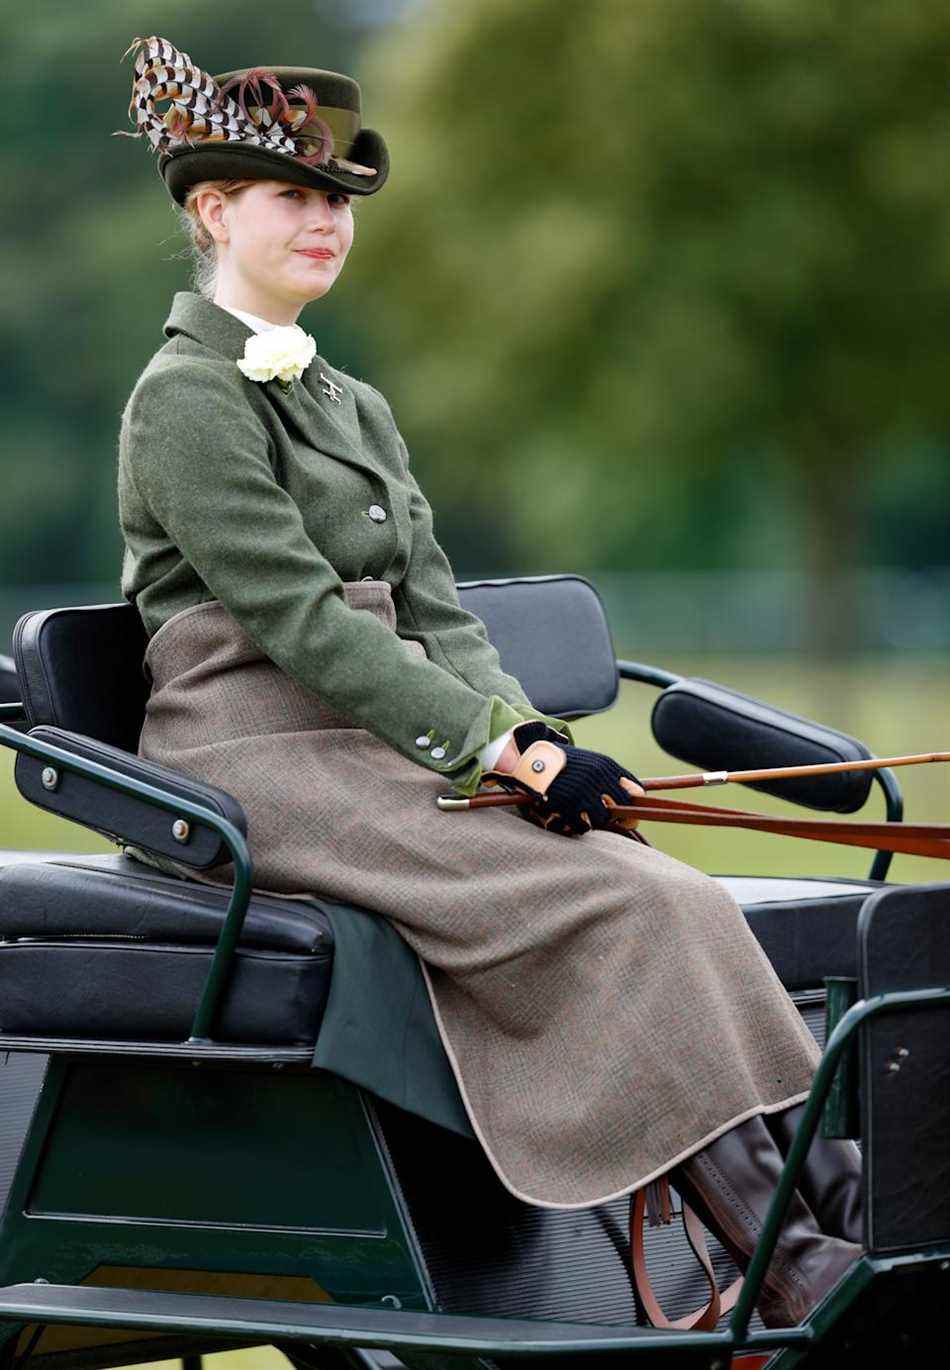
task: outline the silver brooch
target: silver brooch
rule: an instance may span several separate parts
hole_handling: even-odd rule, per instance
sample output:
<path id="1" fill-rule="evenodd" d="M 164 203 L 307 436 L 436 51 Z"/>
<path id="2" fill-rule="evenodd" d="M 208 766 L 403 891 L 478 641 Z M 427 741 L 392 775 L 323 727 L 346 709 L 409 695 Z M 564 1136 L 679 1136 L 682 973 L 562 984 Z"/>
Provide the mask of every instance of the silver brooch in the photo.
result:
<path id="1" fill-rule="evenodd" d="M 343 387 L 336 384 L 327 376 L 322 371 L 319 375 L 320 380 L 324 382 L 327 387 L 322 393 L 336 403 L 342 403 L 340 396 L 343 391 Z"/>

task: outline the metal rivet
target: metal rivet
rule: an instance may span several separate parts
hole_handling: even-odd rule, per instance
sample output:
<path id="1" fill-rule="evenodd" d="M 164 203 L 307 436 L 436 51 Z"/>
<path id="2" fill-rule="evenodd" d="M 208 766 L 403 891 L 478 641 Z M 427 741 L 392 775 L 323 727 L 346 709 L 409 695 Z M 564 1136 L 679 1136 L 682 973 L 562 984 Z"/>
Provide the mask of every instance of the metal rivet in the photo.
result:
<path id="1" fill-rule="evenodd" d="M 438 746 L 431 749 L 430 755 L 434 758 L 440 759 L 446 755 L 446 751 L 444 747 Z"/>
<path id="2" fill-rule="evenodd" d="M 539 759 L 534 761 L 533 760 L 531 767 L 533 771 L 540 772 L 545 770 L 545 763 Z"/>
<path id="3" fill-rule="evenodd" d="M 188 822 L 182 819 L 176 819 L 172 825 L 172 834 L 176 840 L 183 843 L 187 841 L 190 835 L 190 826 Z"/>
<path id="4" fill-rule="evenodd" d="M 431 739 L 426 735 L 420 735 L 415 740 L 417 746 L 421 748 L 428 748 L 431 744 Z"/>
<path id="5" fill-rule="evenodd" d="M 59 776 L 57 770 L 52 767 L 48 766 L 43 768 L 41 775 L 41 780 L 44 787 L 49 790 L 55 789 L 59 781 Z"/>

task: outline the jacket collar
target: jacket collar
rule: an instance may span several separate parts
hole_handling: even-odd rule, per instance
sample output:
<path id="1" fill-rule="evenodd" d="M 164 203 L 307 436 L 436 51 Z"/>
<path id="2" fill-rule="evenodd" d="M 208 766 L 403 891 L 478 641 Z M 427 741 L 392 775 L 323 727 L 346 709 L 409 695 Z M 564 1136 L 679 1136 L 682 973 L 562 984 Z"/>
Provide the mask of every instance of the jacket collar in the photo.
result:
<path id="1" fill-rule="evenodd" d="M 385 481 L 385 472 L 364 454 L 353 387 L 345 376 L 339 404 L 330 399 L 319 373 L 332 374 L 326 362 L 317 354 L 287 395 L 275 380 L 264 384 L 265 392 L 288 428 L 298 431 L 302 440 L 316 445 L 323 452 L 338 457 L 359 468 L 368 469 Z M 180 291 L 175 293 L 169 315 L 163 327 L 164 335 L 169 338 L 182 333 L 234 362 L 243 357 L 246 343 L 255 331 L 234 315 L 196 292 Z"/>
<path id="2" fill-rule="evenodd" d="M 255 331 L 237 317 L 196 292 L 179 291 L 175 293 L 169 315 L 163 327 L 164 335 L 169 338 L 181 333 L 213 349 L 235 362 L 244 355 L 245 344 Z"/>

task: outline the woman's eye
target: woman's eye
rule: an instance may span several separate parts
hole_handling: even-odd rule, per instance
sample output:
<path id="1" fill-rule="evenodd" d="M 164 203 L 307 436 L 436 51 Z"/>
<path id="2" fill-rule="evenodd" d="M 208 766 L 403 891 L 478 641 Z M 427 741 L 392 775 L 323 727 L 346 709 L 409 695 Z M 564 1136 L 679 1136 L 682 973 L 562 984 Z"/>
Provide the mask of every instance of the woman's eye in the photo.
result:
<path id="1" fill-rule="evenodd" d="M 329 192 L 327 196 L 328 201 L 334 203 L 335 207 L 346 207 L 350 202 L 350 196 L 340 192 Z M 292 188 L 280 193 L 280 197 L 293 196 L 304 198 L 303 191 L 296 188 Z"/>

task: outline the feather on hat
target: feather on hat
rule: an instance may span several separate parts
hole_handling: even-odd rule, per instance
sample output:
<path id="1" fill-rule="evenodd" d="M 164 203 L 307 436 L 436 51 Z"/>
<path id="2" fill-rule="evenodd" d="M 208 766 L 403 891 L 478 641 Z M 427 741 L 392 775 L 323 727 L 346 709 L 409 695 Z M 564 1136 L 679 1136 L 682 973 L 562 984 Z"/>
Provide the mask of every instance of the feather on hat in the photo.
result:
<path id="1" fill-rule="evenodd" d="M 381 135 L 361 125 L 360 87 L 353 77 L 315 68 L 253 67 L 213 77 L 192 62 L 192 58 L 162 37 L 135 38 L 120 60 L 136 50 L 129 114 L 136 131 L 114 130 L 115 136 L 146 137 L 158 157 L 158 168 L 172 197 L 182 205 L 189 186 L 202 179 L 278 179 L 323 189 L 332 188 L 363 195 L 376 192 L 388 177 L 389 155 Z"/>

